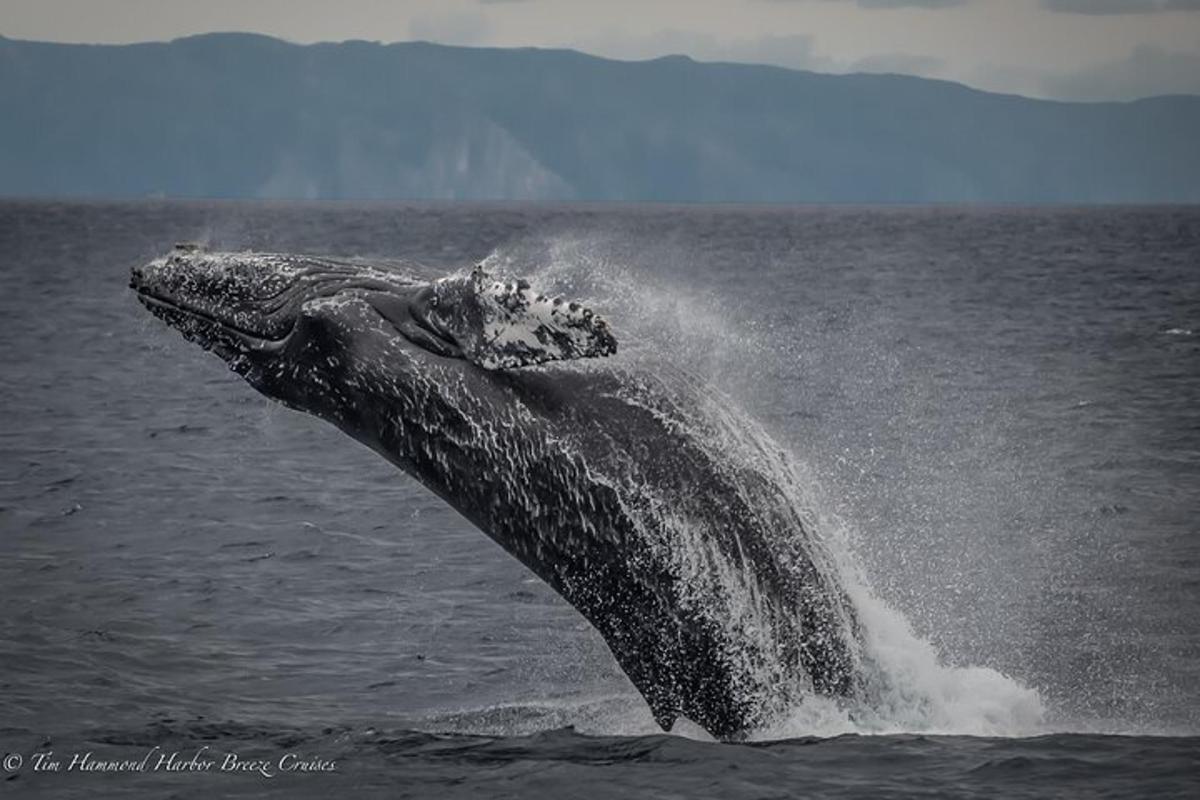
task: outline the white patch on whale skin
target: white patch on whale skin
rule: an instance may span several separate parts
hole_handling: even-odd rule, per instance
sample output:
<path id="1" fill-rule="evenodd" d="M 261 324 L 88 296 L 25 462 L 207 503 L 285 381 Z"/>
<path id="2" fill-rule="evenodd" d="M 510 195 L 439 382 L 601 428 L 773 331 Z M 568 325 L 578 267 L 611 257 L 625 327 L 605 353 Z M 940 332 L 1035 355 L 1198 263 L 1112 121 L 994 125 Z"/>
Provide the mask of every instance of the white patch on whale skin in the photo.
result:
<path id="1" fill-rule="evenodd" d="M 529 366 L 550 361 L 606 356 L 616 353 L 617 345 L 605 321 L 591 310 L 576 303 L 541 295 L 522 279 L 507 282 L 495 280 L 479 265 L 467 276 L 453 276 L 439 280 L 435 285 L 435 295 L 443 317 L 450 317 L 466 356 L 481 367 L 492 370 Z"/>

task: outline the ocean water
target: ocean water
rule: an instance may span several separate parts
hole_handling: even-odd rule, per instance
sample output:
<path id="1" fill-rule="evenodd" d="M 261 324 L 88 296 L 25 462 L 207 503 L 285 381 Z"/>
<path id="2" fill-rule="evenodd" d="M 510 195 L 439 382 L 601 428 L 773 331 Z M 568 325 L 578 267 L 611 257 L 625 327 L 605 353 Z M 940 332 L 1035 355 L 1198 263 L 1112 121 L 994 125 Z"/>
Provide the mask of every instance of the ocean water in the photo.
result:
<path id="1" fill-rule="evenodd" d="M 533 797 L 1048 796 L 1195 796 L 1200 778 L 1200 208 L 819 208 L 2 202 L 0 206 L 0 734 L 3 793 L 68 796 L 139 792 L 162 795 Z M 664 736 L 600 639 L 574 610 L 437 498 L 329 425 L 274 405 L 140 308 L 127 288 L 128 270 L 179 242 L 420 262 L 436 273 L 478 261 L 587 302 L 609 317 L 626 359 L 677 364 L 705 379 L 785 446 L 798 466 L 797 497 L 819 520 L 892 688 L 869 709 L 812 701 L 749 744 L 716 744 L 691 725 Z M 84 763 L 121 762 L 109 773 L 81 768 Z"/>

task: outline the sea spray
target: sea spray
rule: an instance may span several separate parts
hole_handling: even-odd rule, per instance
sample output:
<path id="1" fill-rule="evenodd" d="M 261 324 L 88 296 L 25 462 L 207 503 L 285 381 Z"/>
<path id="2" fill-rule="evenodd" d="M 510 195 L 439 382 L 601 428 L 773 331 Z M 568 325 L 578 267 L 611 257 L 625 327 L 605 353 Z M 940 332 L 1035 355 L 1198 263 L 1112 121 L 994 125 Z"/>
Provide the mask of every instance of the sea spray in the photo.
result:
<path id="1" fill-rule="evenodd" d="M 784 343 L 766 341 L 734 323 L 738 315 L 691 289 L 661 283 L 673 270 L 667 267 L 650 277 L 606 255 L 612 244 L 596 238 L 563 236 L 548 242 L 528 242 L 491 254 L 484 263 L 490 269 L 518 268 L 548 290 L 569 292 L 606 311 L 623 338 L 628 356 L 638 367 L 649 371 L 676 370 L 687 374 L 700 401 L 694 407 L 710 417 L 689 423 L 723 435 L 700 437 L 726 458 L 754 462 L 757 469 L 767 471 L 787 494 L 786 501 L 816 542 L 817 561 L 849 595 L 857 621 L 864 685 L 852 698 L 825 697 L 810 691 L 798 694 L 788 682 L 788 664 L 756 665 L 773 671 L 780 679 L 779 689 L 794 699 L 791 710 L 757 732 L 754 738 L 768 739 L 812 735 L 920 733 L 1014 736 L 1042 733 L 1046 709 L 1038 692 L 989 667 L 948 665 L 931 642 L 918 635 L 904 615 L 874 592 L 854 552 L 852 527 L 823 499 L 819 476 L 777 444 L 737 397 L 753 392 L 753 371 L 769 369 L 783 357 Z M 677 527 L 678 564 L 698 576 L 714 576 L 727 590 L 744 586 L 713 561 L 713 553 L 682 525 Z M 770 620 L 753 618 L 758 609 L 752 596 L 743 597 L 732 617 L 748 636 L 770 627 Z"/>

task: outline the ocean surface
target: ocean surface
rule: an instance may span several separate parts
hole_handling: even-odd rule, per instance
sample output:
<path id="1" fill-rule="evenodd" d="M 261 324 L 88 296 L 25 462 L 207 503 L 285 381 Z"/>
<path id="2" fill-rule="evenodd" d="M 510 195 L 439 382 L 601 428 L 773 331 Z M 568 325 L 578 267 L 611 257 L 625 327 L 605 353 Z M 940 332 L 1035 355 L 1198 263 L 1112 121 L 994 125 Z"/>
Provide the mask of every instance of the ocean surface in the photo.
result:
<path id="1" fill-rule="evenodd" d="M 0 203 L 0 796 L 257 796 L 781 798 L 807 796 L 1197 797 L 1200 792 L 1200 208 L 839 208 L 190 203 Z M 571 607 L 437 498 L 329 425 L 272 403 L 140 308 L 127 287 L 129 270 L 186 239 L 214 246 L 412 261 L 445 272 L 478 262 L 585 301 L 609 318 L 625 357 L 681 365 L 728 395 L 739 412 L 762 423 L 800 465 L 805 499 L 835 551 L 873 649 L 895 689 L 867 712 L 807 701 L 787 721 L 743 744 L 719 744 L 685 722 L 663 735 L 599 637 Z"/>

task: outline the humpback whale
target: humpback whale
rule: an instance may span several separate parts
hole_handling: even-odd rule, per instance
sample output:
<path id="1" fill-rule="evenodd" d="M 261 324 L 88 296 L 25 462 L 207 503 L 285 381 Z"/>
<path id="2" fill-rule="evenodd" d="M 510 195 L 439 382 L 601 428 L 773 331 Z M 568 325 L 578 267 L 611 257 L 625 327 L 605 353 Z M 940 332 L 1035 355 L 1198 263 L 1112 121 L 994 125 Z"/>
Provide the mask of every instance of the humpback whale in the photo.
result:
<path id="1" fill-rule="evenodd" d="M 225 254 L 187 245 L 132 271 L 130 285 L 145 308 L 223 361 L 268 398 L 329 421 L 421 482 L 552 587 L 596 628 L 664 731 L 683 715 L 720 739 L 737 740 L 775 721 L 808 696 L 853 697 L 863 690 L 859 625 L 825 545 L 780 476 L 788 470 L 783 452 L 703 382 L 676 368 L 644 369 L 615 357 L 617 341 L 605 319 L 580 304 L 540 295 L 526 280 L 498 281 L 481 267 L 432 280 L 396 267 L 317 257 L 246 252 Z"/>

